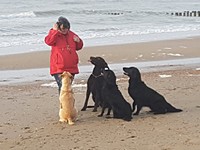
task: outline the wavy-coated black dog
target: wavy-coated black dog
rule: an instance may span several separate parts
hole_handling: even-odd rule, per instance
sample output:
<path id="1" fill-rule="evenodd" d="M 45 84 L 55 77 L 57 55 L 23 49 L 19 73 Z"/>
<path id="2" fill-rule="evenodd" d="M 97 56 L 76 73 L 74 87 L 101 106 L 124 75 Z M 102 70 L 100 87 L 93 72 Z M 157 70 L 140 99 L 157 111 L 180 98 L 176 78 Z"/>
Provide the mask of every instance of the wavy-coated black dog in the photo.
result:
<path id="1" fill-rule="evenodd" d="M 122 119 L 126 121 L 130 121 L 132 118 L 132 114 L 131 105 L 125 100 L 116 83 L 116 77 L 113 71 L 108 69 L 109 70 L 103 70 L 104 83 L 103 85 L 102 92 L 103 100 L 102 111 L 100 115 L 98 116 L 103 116 L 103 115 L 105 108 L 108 108 L 108 113 L 109 115 L 111 108 L 113 112 L 113 118 L 115 118 Z"/>
<path id="2" fill-rule="evenodd" d="M 128 76 L 129 76 L 129 83 L 128 92 L 134 101 L 133 104 L 133 112 L 135 111 L 135 107 L 137 107 L 137 110 L 134 115 L 138 115 L 143 106 L 149 107 L 154 114 L 164 114 L 170 112 L 181 112 L 182 110 L 174 107 L 166 101 L 164 97 L 160 94 L 146 85 L 141 79 L 141 75 L 139 70 L 137 68 L 133 67 L 123 67 L 124 74 Z"/>
<path id="3" fill-rule="evenodd" d="M 82 107 L 81 111 L 85 111 L 86 109 L 90 107 L 94 107 L 93 112 L 96 112 L 98 107 L 99 106 L 100 106 L 102 102 L 102 98 L 101 91 L 103 84 L 103 77 L 102 72 L 105 68 L 109 68 L 108 65 L 105 60 L 101 57 L 90 57 L 90 60 L 89 60 L 94 66 L 92 73 L 89 77 L 87 81 L 87 88 L 85 102 L 83 108 Z M 92 98 L 94 102 L 94 106 L 86 106 L 88 105 L 88 101 L 91 93 L 92 93 Z"/>

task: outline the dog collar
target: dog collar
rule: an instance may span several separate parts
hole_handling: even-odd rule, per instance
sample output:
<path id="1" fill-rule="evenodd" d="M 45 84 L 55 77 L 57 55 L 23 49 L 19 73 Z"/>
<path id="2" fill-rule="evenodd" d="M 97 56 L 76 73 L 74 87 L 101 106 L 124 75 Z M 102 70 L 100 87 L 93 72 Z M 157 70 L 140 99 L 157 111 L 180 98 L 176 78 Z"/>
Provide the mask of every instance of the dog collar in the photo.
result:
<path id="1" fill-rule="evenodd" d="M 96 79 L 97 78 L 101 76 L 103 76 L 102 72 L 100 75 L 96 75 L 92 74 L 92 77 L 93 75 Z"/>

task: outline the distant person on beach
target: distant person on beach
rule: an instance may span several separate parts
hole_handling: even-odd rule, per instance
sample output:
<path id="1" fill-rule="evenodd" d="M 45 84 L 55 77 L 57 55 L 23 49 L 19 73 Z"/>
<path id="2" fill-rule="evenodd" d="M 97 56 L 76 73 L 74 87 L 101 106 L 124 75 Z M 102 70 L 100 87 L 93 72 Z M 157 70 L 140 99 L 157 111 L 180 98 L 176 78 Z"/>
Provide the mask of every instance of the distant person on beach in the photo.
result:
<path id="1" fill-rule="evenodd" d="M 74 75 L 79 73 L 78 66 L 79 59 L 78 56 L 77 51 L 83 48 L 83 42 L 81 38 L 80 37 L 70 30 L 70 23 L 66 18 L 62 16 L 58 18 L 58 22 L 56 22 L 50 30 L 48 34 L 45 38 L 45 43 L 50 46 L 51 46 L 50 67 L 50 73 L 55 79 L 58 85 L 59 94 L 62 84 L 60 74 L 61 74 L 65 71 L 70 72 L 74 77 Z"/>

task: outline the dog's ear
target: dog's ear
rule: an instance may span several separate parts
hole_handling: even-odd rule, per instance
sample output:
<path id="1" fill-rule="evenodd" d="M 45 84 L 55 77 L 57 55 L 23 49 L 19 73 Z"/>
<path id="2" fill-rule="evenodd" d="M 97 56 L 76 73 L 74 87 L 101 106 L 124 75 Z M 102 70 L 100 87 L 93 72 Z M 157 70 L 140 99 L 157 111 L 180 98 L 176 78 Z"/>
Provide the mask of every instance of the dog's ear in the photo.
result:
<path id="1" fill-rule="evenodd" d="M 66 73 L 66 71 L 63 72 L 63 73 L 59 75 L 62 79 L 63 77 Z"/>
<path id="2" fill-rule="evenodd" d="M 130 76 L 131 76 L 138 81 L 141 81 L 141 74 L 138 68 L 134 67 L 131 67 Z"/>
<path id="3" fill-rule="evenodd" d="M 59 77 L 62 78 L 63 78 L 63 74 L 60 74 Z"/>
<path id="4" fill-rule="evenodd" d="M 69 77 L 72 78 L 73 77 L 71 73 L 70 72 L 66 72 Z"/>

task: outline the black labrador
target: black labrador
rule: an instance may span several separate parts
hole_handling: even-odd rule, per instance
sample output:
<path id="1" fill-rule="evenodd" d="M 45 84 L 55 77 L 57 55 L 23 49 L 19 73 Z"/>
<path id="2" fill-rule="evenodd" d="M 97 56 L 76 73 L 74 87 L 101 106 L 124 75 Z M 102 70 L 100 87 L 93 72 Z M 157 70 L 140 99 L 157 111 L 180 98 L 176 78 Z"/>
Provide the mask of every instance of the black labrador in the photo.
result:
<path id="1" fill-rule="evenodd" d="M 129 83 L 128 92 L 132 99 L 134 100 L 133 105 L 133 112 L 135 111 L 135 107 L 137 107 L 137 110 L 134 115 L 138 115 L 143 106 L 149 107 L 154 114 L 164 114 L 170 112 L 181 112 L 182 110 L 174 107 L 166 101 L 164 97 L 160 94 L 146 85 L 141 79 L 141 75 L 139 70 L 135 67 L 123 67 L 124 74 L 128 76 L 129 78 Z"/>
<path id="2" fill-rule="evenodd" d="M 108 69 L 109 70 L 103 70 L 104 84 L 103 83 L 102 94 L 103 98 L 102 111 L 99 117 L 103 116 L 104 111 L 107 107 L 108 109 L 108 114 L 106 115 L 109 115 L 112 108 L 113 114 L 113 118 L 123 119 L 123 120 L 127 121 L 131 121 L 132 117 L 132 114 L 131 105 L 125 100 L 116 83 L 116 77 L 113 71 Z"/>
<path id="3" fill-rule="evenodd" d="M 92 73 L 89 77 L 87 81 L 87 87 L 86 96 L 83 108 L 82 107 L 81 111 L 85 111 L 87 108 L 94 107 L 93 112 L 96 112 L 98 107 L 101 105 L 102 101 L 101 91 L 103 84 L 103 80 L 102 70 L 106 69 L 104 68 L 109 68 L 108 65 L 105 60 L 101 57 L 90 57 L 90 60 L 89 60 L 94 66 Z M 92 93 L 92 98 L 94 102 L 94 106 L 86 106 L 88 105 L 88 101 L 90 96 L 90 93 Z"/>

